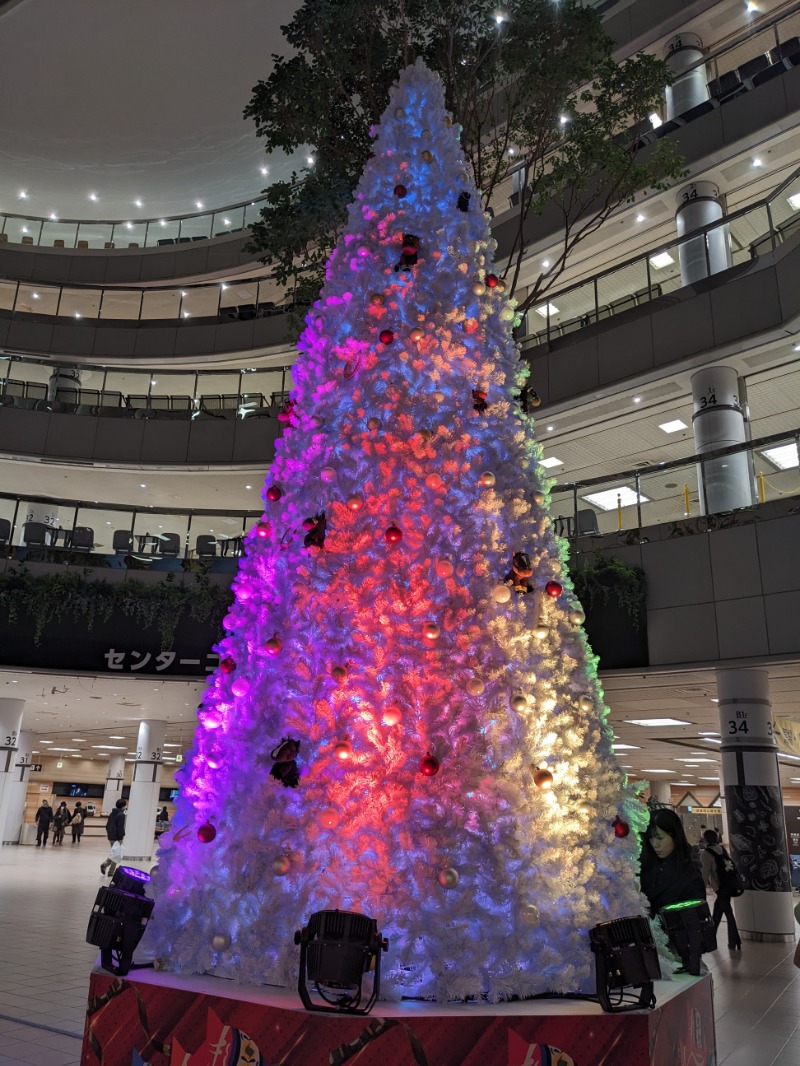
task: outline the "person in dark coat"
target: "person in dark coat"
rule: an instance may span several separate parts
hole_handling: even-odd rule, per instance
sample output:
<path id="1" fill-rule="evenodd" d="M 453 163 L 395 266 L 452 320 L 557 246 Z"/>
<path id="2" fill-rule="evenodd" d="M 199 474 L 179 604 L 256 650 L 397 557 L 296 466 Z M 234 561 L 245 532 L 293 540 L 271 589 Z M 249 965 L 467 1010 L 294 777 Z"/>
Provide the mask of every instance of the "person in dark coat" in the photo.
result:
<path id="1" fill-rule="evenodd" d="M 63 845 L 63 841 L 65 829 L 70 820 L 70 814 L 66 802 L 62 801 L 54 813 L 54 821 L 53 846 L 57 845 Z"/>
<path id="2" fill-rule="evenodd" d="M 741 950 L 742 944 L 732 906 L 731 897 L 724 884 L 720 883 L 719 870 L 719 859 L 729 859 L 727 852 L 721 844 L 716 830 L 705 830 L 705 849 L 702 854 L 702 869 L 705 885 L 717 893 L 712 914 L 715 927 L 718 931 L 722 917 L 726 917 L 729 950 Z"/>
<path id="3" fill-rule="evenodd" d="M 126 812 L 127 802 L 124 798 L 116 801 L 115 808 L 109 816 L 106 827 L 107 837 L 113 849 L 115 843 L 124 841 L 126 824 Z M 115 859 L 108 857 L 101 865 L 101 873 L 113 875 L 117 865 Z"/>
<path id="4" fill-rule="evenodd" d="M 54 813 L 52 808 L 47 800 L 43 800 L 41 805 L 37 811 L 35 816 L 35 820 L 37 827 L 37 847 L 46 846 L 52 821 L 54 817 Z"/>
<path id="5" fill-rule="evenodd" d="M 78 800 L 72 813 L 70 823 L 72 834 L 72 844 L 80 843 L 84 828 L 84 822 L 86 815 L 86 810 Z"/>
<path id="6" fill-rule="evenodd" d="M 674 811 L 664 808 L 659 808 L 651 813 L 650 823 L 643 842 L 641 858 L 641 889 L 650 902 L 651 916 L 657 915 L 664 907 L 677 903 L 696 900 L 705 901 L 706 893 L 701 870 L 693 859 L 691 847 L 686 837 L 680 817 Z"/>

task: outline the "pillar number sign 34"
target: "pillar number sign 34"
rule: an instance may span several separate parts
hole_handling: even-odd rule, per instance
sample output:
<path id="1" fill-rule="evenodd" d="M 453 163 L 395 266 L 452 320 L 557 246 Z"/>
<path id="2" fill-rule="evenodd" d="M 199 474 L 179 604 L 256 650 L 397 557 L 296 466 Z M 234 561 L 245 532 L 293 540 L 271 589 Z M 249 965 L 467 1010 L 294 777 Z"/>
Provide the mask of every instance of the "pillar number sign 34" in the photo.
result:
<path id="1" fill-rule="evenodd" d="M 732 703 L 725 707 L 723 739 L 723 744 L 740 744 L 744 745 L 763 744 L 771 746 L 775 744 L 771 709 L 769 705 Z"/>

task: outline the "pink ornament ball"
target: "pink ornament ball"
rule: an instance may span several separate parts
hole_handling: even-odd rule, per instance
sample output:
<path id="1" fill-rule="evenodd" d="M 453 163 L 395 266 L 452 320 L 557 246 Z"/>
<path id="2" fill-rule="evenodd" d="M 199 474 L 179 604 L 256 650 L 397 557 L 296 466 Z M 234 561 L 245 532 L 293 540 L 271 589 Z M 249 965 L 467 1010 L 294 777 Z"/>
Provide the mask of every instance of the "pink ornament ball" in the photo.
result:
<path id="1" fill-rule="evenodd" d="M 427 622 L 423 627 L 423 636 L 425 640 L 431 643 L 437 641 L 440 635 L 440 627 L 434 622 Z"/>
<path id="2" fill-rule="evenodd" d="M 396 706 L 390 706 L 384 711 L 382 720 L 385 725 L 391 727 L 398 725 L 402 720 L 402 711 Z"/>
<path id="3" fill-rule="evenodd" d="M 211 843 L 215 838 L 217 834 L 217 830 L 210 822 L 206 822 L 199 827 L 197 831 L 197 837 L 200 842 L 206 844 Z"/>
<path id="4" fill-rule="evenodd" d="M 255 526 L 256 536 L 263 539 L 269 536 L 270 532 L 270 527 L 267 522 L 261 521 Z"/>
<path id="5" fill-rule="evenodd" d="M 347 505 L 350 510 L 356 512 L 360 510 L 363 506 L 363 499 L 360 495 L 354 494 L 347 499 Z"/>
<path id="6" fill-rule="evenodd" d="M 348 761 L 352 755 L 352 745 L 347 741 L 343 741 L 336 744 L 334 748 L 334 754 L 337 759 L 341 761 Z"/>
<path id="7" fill-rule="evenodd" d="M 231 690 L 234 695 L 240 698 L 247 696 L 251 688 L 250 682 L 245 678 L 238 678 L 232 683 Z"/>

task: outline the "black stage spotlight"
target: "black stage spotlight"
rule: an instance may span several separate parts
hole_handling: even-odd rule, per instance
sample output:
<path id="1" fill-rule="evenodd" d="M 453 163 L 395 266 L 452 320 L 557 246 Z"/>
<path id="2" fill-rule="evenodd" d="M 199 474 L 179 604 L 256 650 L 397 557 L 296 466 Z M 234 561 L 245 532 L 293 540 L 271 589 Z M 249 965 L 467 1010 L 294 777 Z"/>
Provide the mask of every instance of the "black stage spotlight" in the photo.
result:
<path id="1" fill-rule="evenodd" d="M 379 996 L 380 982 L 381 952 L 388 950 L 388 941 L 382 938 L 375 920 L 357 913 L 337 910 L 324 910 L 311 915 L 306 926 L 295 933 L 295 943 L 300 945 L 300 959 L 298 993 L 306 1010 L 335 1013 L 368 1014 Z M 363 975 L 374 971 L 372 991 L 365 1005 L 361 1007 Z M 312 982 L 315 990 L 327 1006 L 311 1001 L 307 981 Z"/>
<path id="2" fill-rule="evenodd" d="M 145 890 L 151 879 L 149 874 L 135 868 L 120 866 L 115 872 L 110 885 L 99 889 L 89 921 L 86 938 L 86 942 L 101 948 L 101 963 L 103 968 L 115 974 L 125 976 L 133 966 L 132 955 L 141 939 L 154 907 L 154 901 L 145 895 Z"/>
<path id="3" fill-rule="evenodd" d="M 661 972 L 657 951 L 648 920 L 640 915 L 614 920 L 596 925 L 589 933 L 591 948 L 595 955 L 595 965 L 597 996 L 604 1011 L 614 1013 L 655 1007 L 656 1000 L 653 991 L 653 981 L 661 978 Z M 623 991 L 625 987 L 640 988 L 640 994 L 634 1002 L 623 1002 Z M 612 1005 L 610 994 L 612 990 L 619 990 L 619 996 Z"/>
<path id="4" fill-rule="evenodd" d="M 695 976 L 700 974 L 701 957 L 703 953 L 716 950 L 717 946 L 715 926 L 706 901 L 696 900 L 665 906 L 659 913 L 660 920 L 671 945 L 679 956 L 686 972 Z"/>

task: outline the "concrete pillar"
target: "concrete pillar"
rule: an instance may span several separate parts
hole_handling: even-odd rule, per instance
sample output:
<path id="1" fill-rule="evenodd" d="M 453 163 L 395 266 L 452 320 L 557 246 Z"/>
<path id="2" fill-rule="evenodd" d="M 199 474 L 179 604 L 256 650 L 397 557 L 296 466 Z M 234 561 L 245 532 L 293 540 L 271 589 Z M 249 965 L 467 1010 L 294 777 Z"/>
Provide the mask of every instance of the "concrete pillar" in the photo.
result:
<path id="1" fill-rule="evenodd" d="M 166 733 L 166 721 L 144 720 L 140 722 L 137 744 L 137 758 L 133 766 L 133 775 L 127 811 L 126 834 L 123 847 L 125 860 L 150 860 L 155 852 L 155 825 L 158 806 L 162 767 L 163 745 Z"/>
<path id="2" fill-rule="evenodd" d="M 5 828 L 12 799 L 12 783 L 19 772 L 15 765 L 18 759 L 21 725 L 24 707 L 24 700 L 1 698 L 0 703 L 0 829 L 3 829 L 3 840 L 5 840 Z"/>
<path id="3" fill-rule="evenodd" d="M 125 763 L 125 757 L 121 755 L 112 755 L 109 759 L 104 792 L 101 809 L 102 814 L 110 814 L 114 808 L 117 800 L 122 798 L 122 793 Z"/>
<path id="4" fill-rule="evenodd" d="M 34 732 L 23 730 L 18 734 L 18 747 L 10 780 L 7 784 L 8 798 L 6 804 L 4 824 L 0 824 L 0 840 L 3 845 L 15 844 L 19 843 L 31 766 L 35 758 L 32 754 L 34 742 Z"/>
<path id="5" fill-rule="evenodd" d="M 670 120 L 709 99 L 706 67 L 702 62 L 704 51 L 701 38 L 694 33 L 682 33 L 671 38 L 667 43 L 664 50 L 664 58 L 667 66 L 675 76 L 673 83 L 665 89 L 667 120 Z"/>
<path id="6" fill-rule="evenodd" d="M 649 781 L 649 791 L 650 797 L 665 805 L 671 805 L 671 787 L 669 782 L 661 780 Z"/>
<path id="7" fill-rule="evenodd" d="M 682 285 L 689 285 L 722 271 L 729 269 L 732 265 L 729 231 L 728 225 L 719 225 L 706 233 L 687 240 L 678 246 Z M 697 181 L 683 187 L 676 196 L 676 230 L 680 238 L 719 221 L 724 217 L 725 213 L 718 187 L 711 181 Z"/>
<path id="8" fill-rule="evenodd" d="M 47 400 L 56 401 L 61 400 L 72 403 L 76 402 L 74 395 L 75 390 L 80 389 L 81 381 L 80 371 L 77 367 L 66 366 L 59 366 L 52 371 L 49 379 Z"/>
<path id="9" fill-rule="evenodd" d="M 783 805 L 769 691 L 769 678 L 766 670 L 747 668 L 729 669 L 719 668 L 716 672 L 722 742 L 722 766 L 727 824 L 726 840 L 728 848 L 746 882 L 746 892 L 733 902 L 737 925 L 743 938 L 762 941 L 790 941 L 794 939 L 794 919 Z"/>
<path id="10" fill-rule="evenodd" d="M 691 378 L 693 402 L 693 426 L 696 454 L 700 455 L 745 442 L 747 434 L 743 408 L 740 402 L 737 371 L 733 367 L 711 366 L 697 372 Z M 748 451 L 701 462 L 698 466 L 698 485 L 701 511 L 705 514 L 713 514 L 753 505 L 755 498 L 750 456 Z"/>

